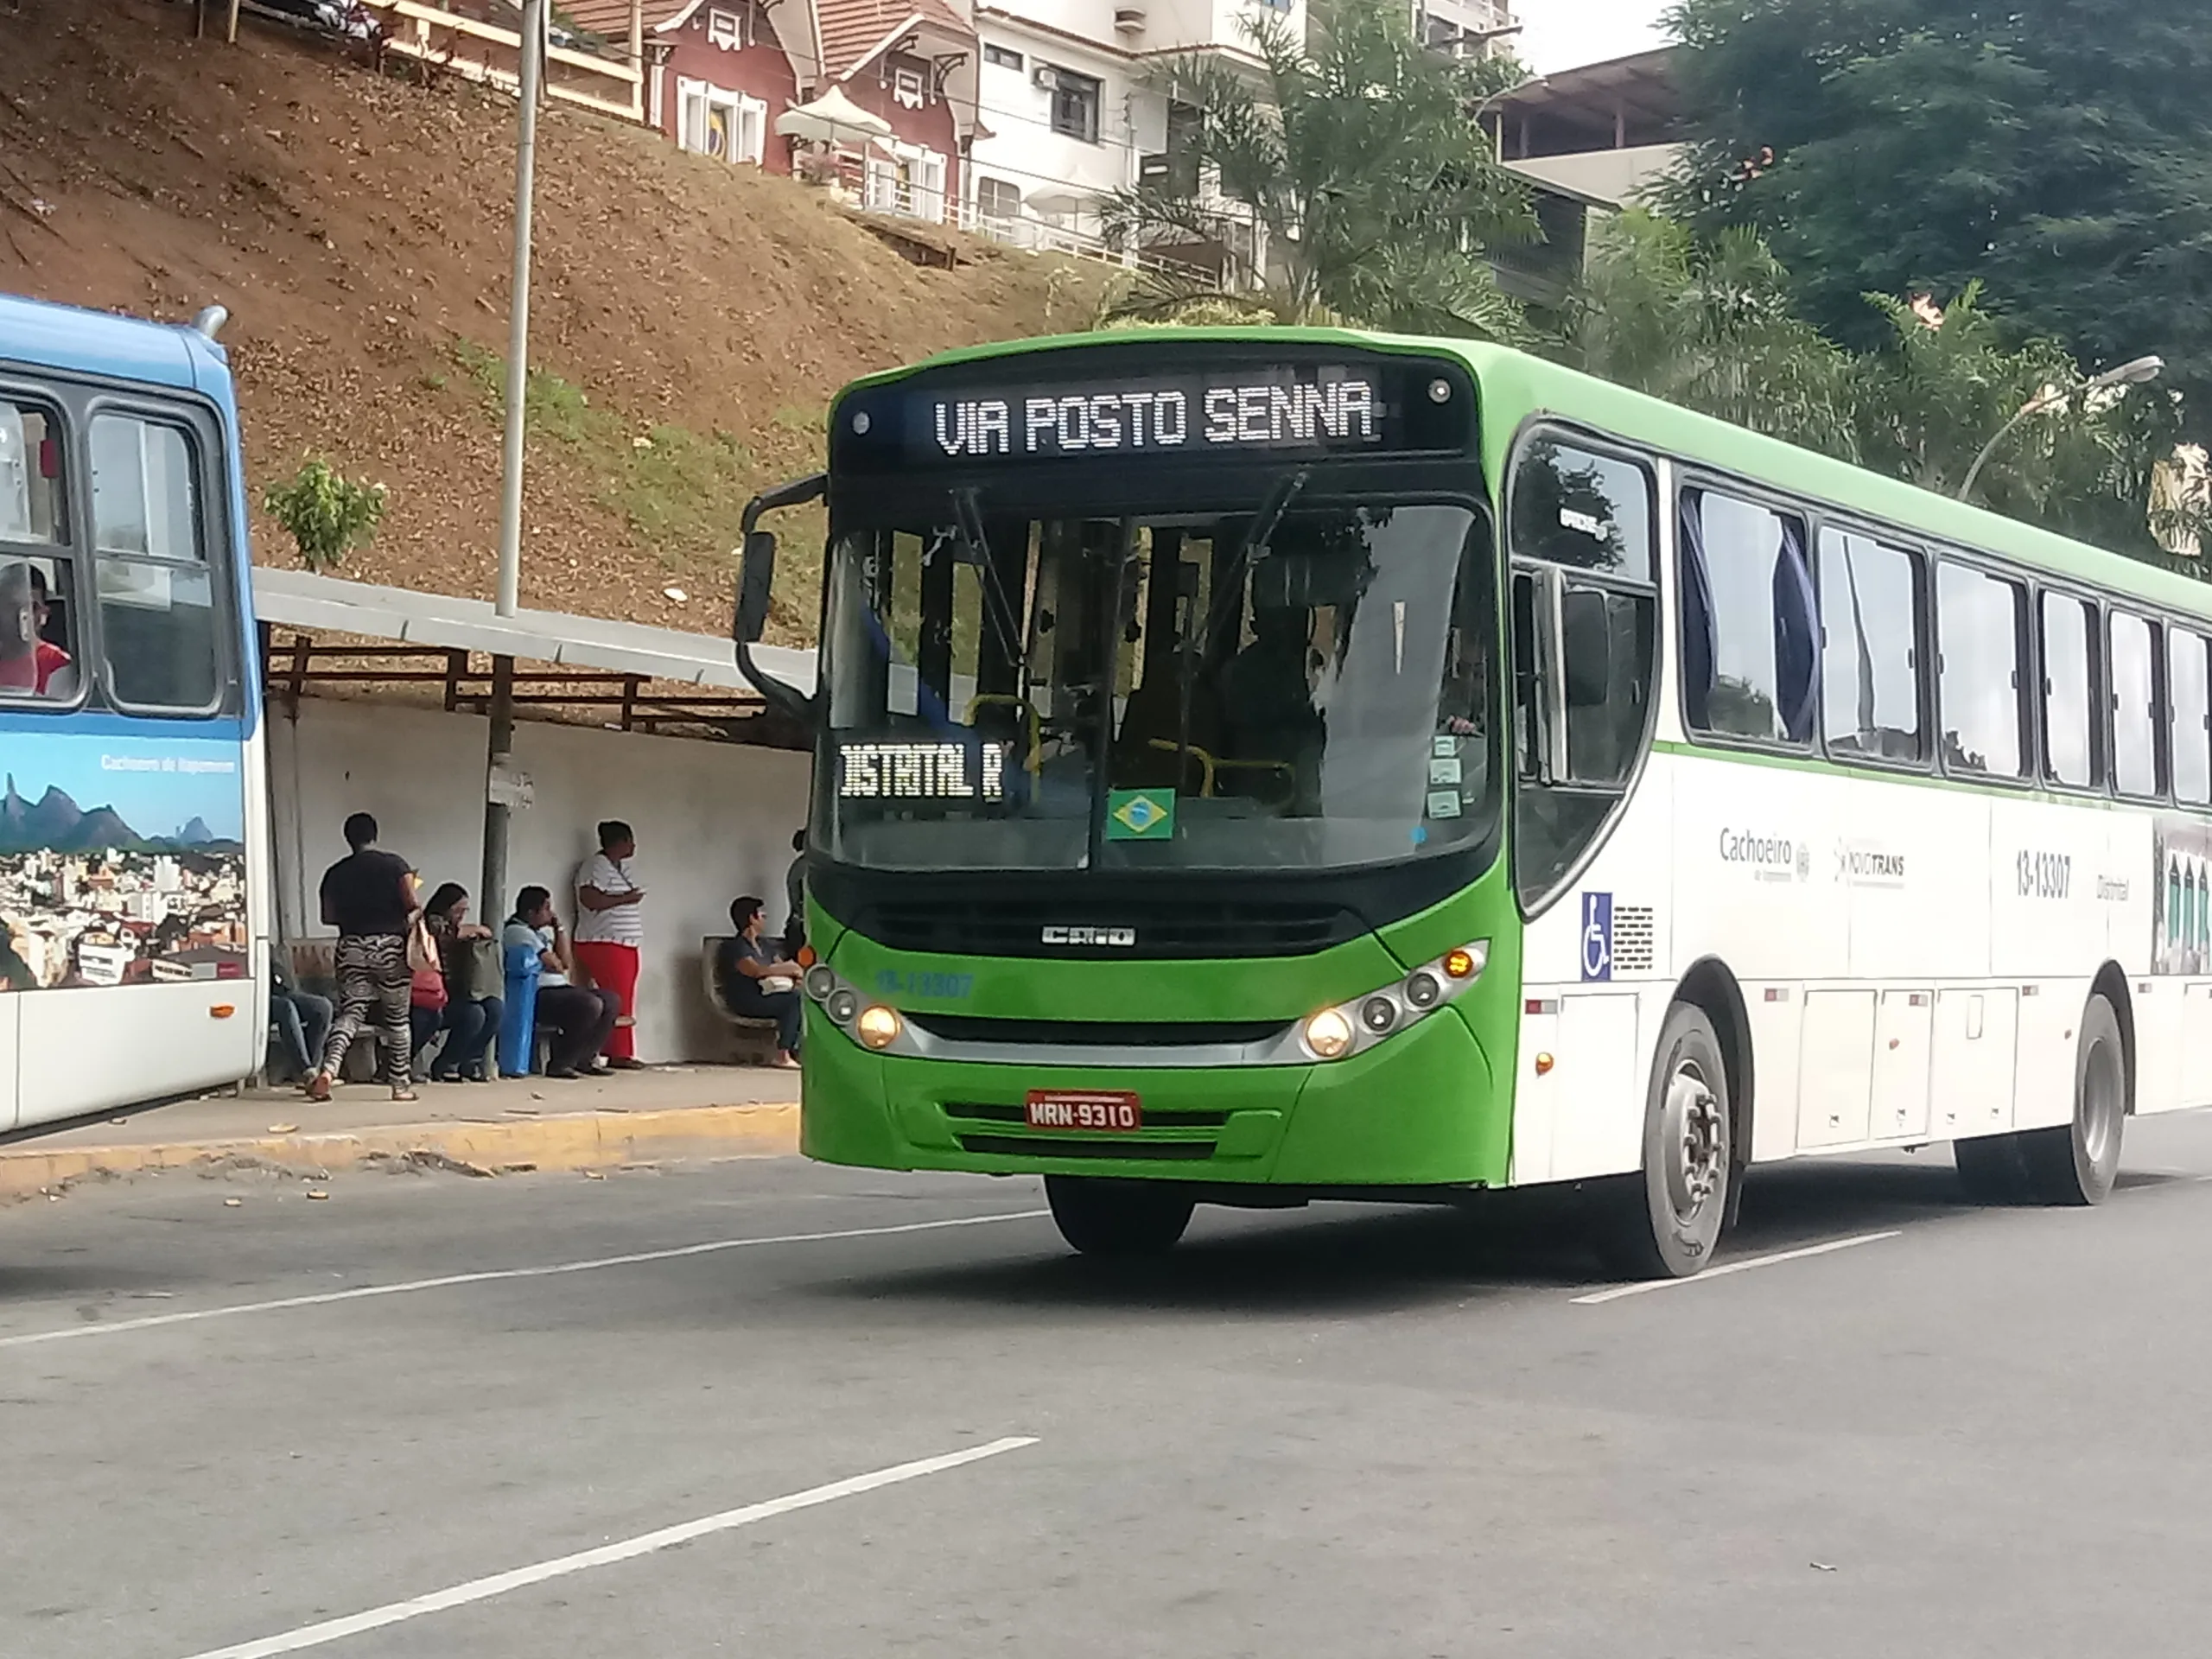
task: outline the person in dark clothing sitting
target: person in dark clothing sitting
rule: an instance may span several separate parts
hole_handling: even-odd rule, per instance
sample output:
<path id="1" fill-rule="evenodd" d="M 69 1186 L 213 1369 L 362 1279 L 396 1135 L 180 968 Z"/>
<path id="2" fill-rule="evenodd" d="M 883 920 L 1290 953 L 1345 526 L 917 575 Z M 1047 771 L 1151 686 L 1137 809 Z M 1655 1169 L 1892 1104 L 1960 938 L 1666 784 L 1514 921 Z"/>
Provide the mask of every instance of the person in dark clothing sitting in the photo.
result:
<path id="1" fill-rule="evenodd" d="M 797 963 L 783 958 L 763 937 L 766 931 L 766 903 L 760 897 L 747 894 L 734 900 L 729 912 L 738 934 L 718 947 L 717 978 L 725 1004 L 732 1013 L 743 1016 L 773 1020 L 777 1023 L 778 1066 L 796 1067 L 802 1023 L 802 999 L 797 982 L 802 970 Z M 772 982 L 784 982 L 772 988 Z"/>

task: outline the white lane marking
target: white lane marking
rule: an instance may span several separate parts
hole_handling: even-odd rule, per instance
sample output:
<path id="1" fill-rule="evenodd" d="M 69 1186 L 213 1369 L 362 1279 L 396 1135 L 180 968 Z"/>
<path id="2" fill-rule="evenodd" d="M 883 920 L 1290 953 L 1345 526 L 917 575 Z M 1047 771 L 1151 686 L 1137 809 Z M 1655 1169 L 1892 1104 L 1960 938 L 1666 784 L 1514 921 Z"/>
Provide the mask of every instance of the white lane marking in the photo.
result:
<path id="1" fill-rule="evenodd" d="M 1574 1305 L 1598 1305 L 1645 1293 L 1691 1285 L 1747 1270 L 1817 1256 L 1899 1236 L 1902 1230 L 1891 1230 L 1833 1240 L 1802 1248 L 1724 1262 L 1689 1278 L 1647 1281 L 1618 1286 L 1570 1299 Z"/>
<path id="2" fill-rule="evenodd" d="M 902 1464 L 654 1531 L 622 1541 L 467 1582 L 442 1591 L 193 1656 L 190 1659 L 270 1659 L 410 1619 L 480 1601 L 572 1573 L 627 1560 L 773 1517 L 949 1470 L 1038 1444 L 1036 1437 L 1007 1437 L 969 1449 Z"/>
<path id="3" fill-rule="evenodd" d="M 474 1272 L 276 1299 L 0 1337 L 0 1349 L 106 1336 L 233 1316 L 310 1306 L 468 1285 L 567 1274 L 766 1246 L 893 1236 L 1043 1217 L 1051 1211 L 1039 1209 L 1001 1214 L 964 1217 L 878 1227 L 714 1240 L 678 1247 L 540 1266 Z"/>

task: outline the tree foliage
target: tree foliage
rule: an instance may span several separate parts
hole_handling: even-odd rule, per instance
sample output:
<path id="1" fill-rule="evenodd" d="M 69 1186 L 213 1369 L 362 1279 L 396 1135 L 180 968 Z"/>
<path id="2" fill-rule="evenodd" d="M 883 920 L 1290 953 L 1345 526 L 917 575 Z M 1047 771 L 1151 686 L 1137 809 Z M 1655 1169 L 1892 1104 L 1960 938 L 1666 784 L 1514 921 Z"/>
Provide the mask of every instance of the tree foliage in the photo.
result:
<path id="1" fill-rule="evenodd" d="M 292 535 L 303 563 L 311 570 L 321 571 L 338 566 L 350 551 L 371 541 L 388 499 L 385 486 L 346 479 L 321 457 L 308 457 L 291 479 L 270 486 L 264 497 L 264 507 Z"/>
<path id="2" fill-rule="evenodd" d="M 1164 90 L 1198 111 L 1195 140 L 1201 188 L 1194 196 L 1150 186 L 1118 195 L 1106 214 L 1111 234 L 1141 247 L 1208 242 L 1229 251 L 1234 287 L 1280 321 L 1342 323 L 1496 339 L 1525 337 L 1520 310 L 1498 288 L 1483 251 L 1534 241 L 1537 231 L 1527 188 L 1497 164 L 1473 116 L 1478 105 L 1518 73 L 1510 65 L 1454 62 L 1414 40 L 1407 7 L 1383 0 L 1334 0 L 1313 8 L 1303 41 L 1278 14 L 1262 10 L 1244 23 L 1256 71 L 1206 55 L 1172 60 L 1158 75 Z M 1173 283 L 1150 282 L 1128 298 L 1122 309 L 1160 318 L 1179 315 L 1202 296 Z"/>
<path id="3" fill-rule="evenodd" d="M 2160 557 L 2150 520 L 2153 469 L 2171 453 L 2171 397 L 2156 390 L 2082 394 L 2083 369 L 2063 346 L 2045 339 L 2015 340 L 1984 305 L 1980 285 L 1970 282 L 1948 305 L 1877 295 L 1860 296 L 1868 345 L 1855 350 L 1836 344 L 1796 312 L 1791 273 L 1753 232 L 1731 227 L 1707 243 L 1677 223 L 1634 211 L 1597 231 L 1584 289 L 1574 306 L 1566 354 L 1589 371 L 1674 402 L 1950 495 L 1959 491 L 1983 445 L 2030 404 L 2042 405 L 2007 432 L 1975 482 L 1975 502 L 2120 551 Z"/>
<path id="4" fill-rule="evenodd" d="M 2160 353 L 2202 425 L 2212 405 L 2212 38 L 2202 0 L 1681 0 L 1670 21 L 1685 44 L 1679 74 L 1691 136 L 1673 207 L 1708 234 L 1726 225 L 1757 227 L 1794 274 L 1808 318 L 1833 337 L 1866 349 L 1884 340 L 1883 319 L 1861 302 L 1865 292 L 1960 294 L 1979 279 L 2024 337 L 2049 337 L 2094 367 Z"/>

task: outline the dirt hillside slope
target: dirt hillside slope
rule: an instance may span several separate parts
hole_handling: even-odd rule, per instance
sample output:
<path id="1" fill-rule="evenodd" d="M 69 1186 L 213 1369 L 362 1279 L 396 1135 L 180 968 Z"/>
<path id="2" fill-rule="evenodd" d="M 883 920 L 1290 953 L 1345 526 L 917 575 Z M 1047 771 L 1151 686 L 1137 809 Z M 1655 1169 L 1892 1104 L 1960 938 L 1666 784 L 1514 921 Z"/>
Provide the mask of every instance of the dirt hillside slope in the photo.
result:
<path id="1" fill-rule="evenodd" d="M 236 47 L 192 39 L 190 6 L 150 0 L 25 0 L 0 14 L 0 289 L 180 320 L 211 301 L 228 306 L 254 493 L 312 450 L 390 485 L 392 507 L 373 547 L 347 562 L 346 575 L 489 598 L 496 559 L 499 404 L 512 230 L 513 102 L 448 80 L 425 88 L 250 24 Z M 804 187 L 682 154 L 647 131 L 555 107 L 541 121 L 533 308 L 533 434 L 523 582 L 525 603 L 716 632 L 724 623 L 736 509 L 752 487 L 816 464 L 823 408 L 845 379 L 952 345 L 1079 327 L 1094 313 L 1096 280 L 1088 272 L 986 248 L 955 272 L 915 268 Z M 257 556 L 289 563 L 289 541 L 265 518 L 255 525 Z M 789 638 L 811 620 L 779 606 L 779 632 Z"/>

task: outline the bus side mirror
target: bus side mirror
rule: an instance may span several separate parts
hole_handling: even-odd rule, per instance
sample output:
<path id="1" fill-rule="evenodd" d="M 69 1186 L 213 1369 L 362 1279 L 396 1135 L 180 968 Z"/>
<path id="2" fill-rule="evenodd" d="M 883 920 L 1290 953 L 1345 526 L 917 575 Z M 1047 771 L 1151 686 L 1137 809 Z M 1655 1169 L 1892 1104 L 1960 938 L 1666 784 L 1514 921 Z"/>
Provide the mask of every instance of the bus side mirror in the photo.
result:
<path id="1" fill-rule="evenodd" d="M 1586 589 L 1567 588 L 1561 596 L 1561 624 L 1566 700 L 1568 709 L 1599 707 L 1608 702 L 1612 689 L 1611 655 L 1612 641 L 1608 603 L 1604 594 Z"/>
<path id="2" fill-rule="evenodd" d="M 734 639 L 748 645 L 760 641 L 769 615 L 778 541 L 772 532 L 754 529 L 745 537 L 734 626 Z"/>

